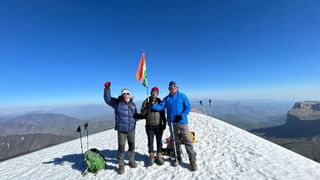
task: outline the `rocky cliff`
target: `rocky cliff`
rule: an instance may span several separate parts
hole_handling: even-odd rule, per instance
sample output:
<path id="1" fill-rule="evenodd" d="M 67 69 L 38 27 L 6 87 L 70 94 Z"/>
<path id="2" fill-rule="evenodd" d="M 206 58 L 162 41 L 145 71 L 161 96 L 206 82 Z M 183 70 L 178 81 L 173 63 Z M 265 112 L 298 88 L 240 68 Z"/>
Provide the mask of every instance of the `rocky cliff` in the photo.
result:
<path id="1" fill-rule="evenodd" d="M 288 111 L 288 120 L 293 120 L 291 119 L 298 120 L 306 121 L 315 120 L 320 120 L 320 101 L 304 101 L 302 102 L 296 102 L 293 107 L 293 108 Z"/>
<path id="2" fill-rule="evenodd" d="M 304 101 L 302 102 L 296 102 L 292 108 L 288 111 L 287 115 L 287 119 L 286 123 L 280 126 L 273 127 L 254 130 L 253 132 L 260 133 L 268 137 L 289 138 L 313 137 L 320 135 L 320 101 Z"/>

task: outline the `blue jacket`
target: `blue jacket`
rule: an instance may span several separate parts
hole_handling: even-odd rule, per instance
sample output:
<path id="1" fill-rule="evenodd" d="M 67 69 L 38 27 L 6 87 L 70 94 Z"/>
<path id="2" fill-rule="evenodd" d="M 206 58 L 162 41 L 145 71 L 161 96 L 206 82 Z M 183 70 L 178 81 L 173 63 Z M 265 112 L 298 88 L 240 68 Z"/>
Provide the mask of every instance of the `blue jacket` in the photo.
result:
<path id="1" fill-rule="evenodd" d="M 128 102 L 123 101 L 121 97 L 115 98 L 111 97 L 111 94 L 110 89 L 105 89 L 104 94 L 104 98 L 105 102 L 113 108 L 115 113 L 115 130 L 122 132 L 128 132 L 134 129 L 136 125 L 136 121 L 135 114 L 137 114 L 137 109 L 135 103 L 131 100 Z"/>
<path id="2" fill-rule="evenodd" d="M 189 101 L 187 97 L 182 93 L 178 92 L 172 95 L 170 94 L 163 99 L 162 103 L 153 105 L 152 108 L 153 109 L 157 111 L 161 111 L 165 109 L 166 107 L 167 115 L 167 119 L 168 123 L 175 122 L 173 122 L 175 118 L 177 115 L 181 115 L 182 117 L 182 119 L 177 123 L 180 124 L 188 124 L 188 120 L 187 116 L 189 113 L 191 109 L 191 106 Z"/>

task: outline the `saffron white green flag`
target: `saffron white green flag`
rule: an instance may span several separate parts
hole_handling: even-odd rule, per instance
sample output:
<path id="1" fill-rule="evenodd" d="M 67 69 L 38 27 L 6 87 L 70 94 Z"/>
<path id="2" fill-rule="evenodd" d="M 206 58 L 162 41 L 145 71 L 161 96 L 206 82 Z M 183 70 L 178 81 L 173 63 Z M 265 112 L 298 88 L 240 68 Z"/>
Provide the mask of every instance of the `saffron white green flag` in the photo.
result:
<path id="1" fill-rule="evenodd" d="M 145 53 L 143 52 L 141 57 L 139 65 L 137 71 L 136 75 L 136 79 L 141 83 L 142 83 L 144 87 L 148 87 L 147 76 L 146 66 Z"/>

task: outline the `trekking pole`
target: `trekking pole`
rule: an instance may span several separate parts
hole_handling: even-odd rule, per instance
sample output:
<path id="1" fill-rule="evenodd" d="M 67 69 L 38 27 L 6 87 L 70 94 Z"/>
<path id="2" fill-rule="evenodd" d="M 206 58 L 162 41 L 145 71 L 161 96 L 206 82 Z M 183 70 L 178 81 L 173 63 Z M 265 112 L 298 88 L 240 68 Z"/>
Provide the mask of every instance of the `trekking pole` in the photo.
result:
<path id="1" fill-rule="evenodd" d="M 83 156 L 83 151 L 82 140 L 81 129 L 80 125 L 77 129 L 77 132 L 79 132 L 80 136 L 81 150 Z"/>
<path id="2" fill-rule="evenodd" d="M 171 120 L 169 124 L 170 128 L 170 129 L 172 133 L 171 134 L 173 142 L 174 151 L 175 155 L 175 161 L 178 165 L 177 152 L 177 150 L 175 136 L 174 130 L 172 124 Z"/>
<path id="3" fill-rule="evenodd" d="M 80 136 L 81 149 L 82 157 L 82 159 L 84 155 L 83 154 L 82 138 L 81 133 L 81 129 L 80 125 L 77 129 L 77 132 L 79 132 Z M 84 167 L 84 159 L 82 162 L 82 166 Z"/>
<path id="4" fill-rule="evenodd" d="M 202 108 L 206 115 L 208 115 L 207 111 L 205 109 L 201 100 L 199 101 L 201 102 L 199 102 Z"/>
<path id="5" fill-rule="evenodd" d="M 210 115 L 211 117 L 211 105 L 212 101 L 213 100 L 209 99 L 209 105 Z"/>
<path id="6" fill-rule="evenodd" d="M 88 123 L 87 121 L 84 125 L 85 131 L 86 129 L 87 139 L 87 151 L 89 146 L 88 139 Z"/>

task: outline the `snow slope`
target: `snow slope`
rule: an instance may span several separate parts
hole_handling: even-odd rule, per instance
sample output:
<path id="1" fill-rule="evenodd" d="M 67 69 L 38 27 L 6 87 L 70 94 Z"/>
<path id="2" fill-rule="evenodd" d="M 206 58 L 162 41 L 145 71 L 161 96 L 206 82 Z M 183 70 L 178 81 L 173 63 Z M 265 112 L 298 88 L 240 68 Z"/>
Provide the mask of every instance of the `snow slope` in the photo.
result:
<path id="1" fill-rule="evenodd" d="M 136 159 L 139 165 L 137 169 L 131 169 L 126 165 L 124 175 L 118 175 L 116 171 L 117 163 L 116 159 L 117 153 L 117 135 L 114 130 L 110 130 L 89 136 L 90 147 L 96 147 L 101 150 L 108 160 L 108 169 L 99 173 L 95 176 L 90 174 L 82 178 L 81 172 L 82 166 L 80 144 L 79 139 L 71 141 L 12 159 L 0 163 L 0 179 L 37 179 L 41 180 L 46 179 L 142 179 L 255 179 L 320 179 L 320 164 L 301 156 L 240 129 L 213 118 L 203 115 L 195 113 L 190 113 L 190 129 L 195 130 L 197 141 L 195 145 L 195 149 L 198 154 L 197 159 L 199 170 L 195 172 L 190 172 L 187 155 L 184 148 L 184 152 L 183 157 L 184 163 L 176 168 L 171 166 L 168 159 L 163 166 L 155 165 L 151 167 L 145 167 L 147 160 L 147 141 L 144 126 L 145 122 L 140 120 L 137 124 L 136 137 Z M 165 137 L 170 133 L 166 128 Z M 86 147 L 86 141 L 84 141 L 84 147 Z"/>

